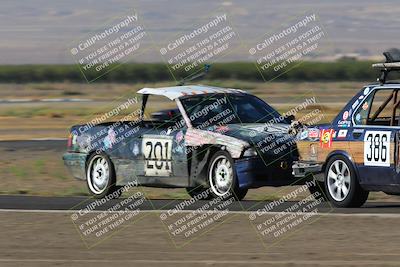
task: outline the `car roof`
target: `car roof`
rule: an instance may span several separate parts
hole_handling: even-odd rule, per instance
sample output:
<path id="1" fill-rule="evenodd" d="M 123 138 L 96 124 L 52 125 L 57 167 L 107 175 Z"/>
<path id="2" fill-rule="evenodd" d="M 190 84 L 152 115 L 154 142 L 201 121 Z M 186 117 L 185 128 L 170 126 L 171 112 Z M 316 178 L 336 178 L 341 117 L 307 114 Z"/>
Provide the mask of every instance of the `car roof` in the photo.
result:
<path id="1" fill-rule="evenodd" d="M 140 94 L 157 95 L 164 96 L 172 100 L 174 100 L 181 97 L 193 95 L 211 94 L 220 93 L 246 93 L 245 91 L 237 89 L 224 88 L 208 86 L 200 85 L 189 85 L 185 86 L 164 87 L 158 88 L 144 88 L 136 92 Z"/>
<path id="2" fill-rule="evenodd" d="M 391 81 L 384 84 L 376 83 L 366 85 L 362 88 L 369 87 L 371 89 L 380 88 L 384 88 L 393 89 L 400 88 L 400 83 L 399 83 L 395 81 Z"/>

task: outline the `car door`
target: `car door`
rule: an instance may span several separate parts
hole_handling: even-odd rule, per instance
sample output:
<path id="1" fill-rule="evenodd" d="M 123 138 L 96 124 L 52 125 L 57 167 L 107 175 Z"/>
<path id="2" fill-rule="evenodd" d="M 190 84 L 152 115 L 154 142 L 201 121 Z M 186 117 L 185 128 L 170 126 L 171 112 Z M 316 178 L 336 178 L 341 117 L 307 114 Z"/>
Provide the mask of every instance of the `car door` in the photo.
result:
<path id="1" fill-rule="evenodd" d="M 381 87 L 372 90 L 369 95 L 361 98 L 358 105 L 355 109 L 353 116 L 353 123 L 351 152 L 358 169 L 361 184 L 372 186 L 381 186 L 395 184 L 399 184 L 399 178 L 396 166 L 397 155 L 396 151 L 399 128 L 395 119 L 395 107 L 398 106 L 398 89 Z"/>
<path id="2" fill-rule="evenodd" d="M 146 185 L 180 187 L 187 187 L 189 183 L 186 151 L 183 138 L 186 131 L 186 126 L 177 108 L 173 109 L 167 109 L 147 114 L 148 120 L 143 121 L 143 128 L 139 136 L 141 147 L 141 161 L 138 176 L 140 183 Z M 151 105 L 161 106 L 153 100 L 146 103 L 150 110 Z M 153 96 L 149 97 L 158 98 Z"/>

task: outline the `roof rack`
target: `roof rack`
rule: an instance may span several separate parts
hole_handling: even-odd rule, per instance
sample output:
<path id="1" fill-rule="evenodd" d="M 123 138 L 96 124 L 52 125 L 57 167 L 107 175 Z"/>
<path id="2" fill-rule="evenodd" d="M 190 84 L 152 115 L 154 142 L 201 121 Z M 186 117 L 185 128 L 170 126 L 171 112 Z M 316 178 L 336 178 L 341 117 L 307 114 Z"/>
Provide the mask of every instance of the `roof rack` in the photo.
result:
<path id="1" fill-rule="evenodd" d="M 376 68 L 381 70 L 381 75 L 377 79 L 377 80 L 381 85 L 386 83 L 387 77 L 390 71 L 400 71 L 400 53 L 396 51 L 391 51 L 393 52 L 384 52 L 383 55 L 384 55 L 386 59 L 386 63 L 378 63 L 372 64 L 372 68 Z"/>

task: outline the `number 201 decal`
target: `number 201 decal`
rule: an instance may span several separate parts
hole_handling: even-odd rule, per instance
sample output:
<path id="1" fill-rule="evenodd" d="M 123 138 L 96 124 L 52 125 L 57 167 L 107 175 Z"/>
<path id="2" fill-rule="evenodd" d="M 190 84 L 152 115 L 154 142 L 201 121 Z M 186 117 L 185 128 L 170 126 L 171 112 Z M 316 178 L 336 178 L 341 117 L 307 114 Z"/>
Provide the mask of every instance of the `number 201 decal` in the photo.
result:
<path id="1" fill-rule="evenodd" d="M 390 144 L 391 132 L 385 131 L 366 131 L 364 138 L 364 165 L 369 166 L 379 166 L 390 167 Z"/>
<path id="2" fill-rule="evenodd" d="M 169 176 L 172 172 L 172 138 L 168 137 L 155 136 L 155 137 L 148 136 L 144 136 L 142 142 L 143 152 L 145 159 L 144 170 L 146 176 Z"/>

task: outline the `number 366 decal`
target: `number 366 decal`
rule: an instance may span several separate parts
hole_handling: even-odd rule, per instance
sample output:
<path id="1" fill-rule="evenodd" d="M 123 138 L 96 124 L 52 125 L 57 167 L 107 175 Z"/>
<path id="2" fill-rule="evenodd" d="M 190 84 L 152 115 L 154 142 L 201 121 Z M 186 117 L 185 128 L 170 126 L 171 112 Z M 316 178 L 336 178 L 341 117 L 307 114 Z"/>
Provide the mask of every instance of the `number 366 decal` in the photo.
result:
<path id="1" fill-rule="evenodd" d="M 364 165 L 369 166 L 383 166 L 390 167 L 390 142 L 391 132 L 387 131 L 366 131 L 364 138 Z"/>

